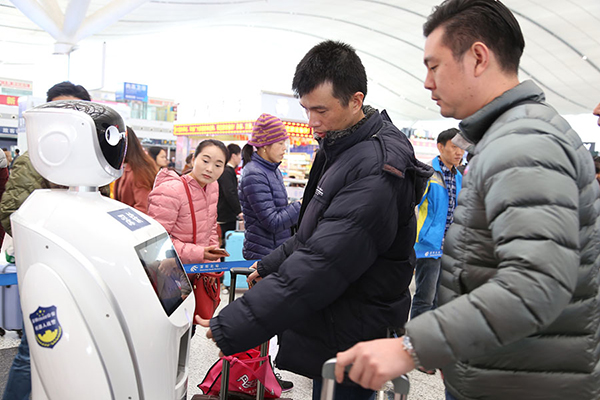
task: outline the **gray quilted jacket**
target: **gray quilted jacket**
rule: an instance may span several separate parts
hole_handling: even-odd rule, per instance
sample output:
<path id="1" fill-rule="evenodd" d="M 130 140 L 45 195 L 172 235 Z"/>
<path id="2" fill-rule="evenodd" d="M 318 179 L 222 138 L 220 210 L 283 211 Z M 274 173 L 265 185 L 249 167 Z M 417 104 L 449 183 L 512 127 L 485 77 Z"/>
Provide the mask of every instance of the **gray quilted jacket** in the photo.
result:
<path id="1" fill-rule="evenodd" d="M 531 81 L 526 81 L 496 99 L 460 124 L 462 135 L 475 144 L 474 156 L 465 174 L 452 225 L 447 233 L 442 261 L 443 269 L 439 298 L 442 306 L 409 322 L 406 327 L 422 365 L 427 368 L 439 367 L 443 369 L 446 387 L 458 399 L 489 399 L 532 400 L 571 399 L 584 400 L 600 398 L 599 330 L 600 308 L 599 286 L 600 246 L 599 226 L 600 193 L 591 156 L 569 124 L 546 104 L 543 91 Z"/>

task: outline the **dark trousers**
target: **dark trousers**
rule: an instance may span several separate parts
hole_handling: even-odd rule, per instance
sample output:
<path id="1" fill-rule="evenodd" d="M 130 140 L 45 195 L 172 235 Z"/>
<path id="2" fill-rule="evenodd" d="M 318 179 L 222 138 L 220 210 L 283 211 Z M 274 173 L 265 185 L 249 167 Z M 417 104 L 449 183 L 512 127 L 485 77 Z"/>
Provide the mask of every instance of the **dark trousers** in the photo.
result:
<path id="1" fill-rule="evenodd" d="M 440 283 L 441 269 L 441 258 L 436 259 L 432 258 L 418 258 L 415 271 L 415 278 L 416 290 L 413 299 L 411 314 L 412 319 L 425 312 L 437 308 L 437 296 Z"/>
<path id="2" fill-rule="evenodd" d="M 32 390 L 31 381 L 31 373 L 29 348 L 25 331 L 23 329 L 23 336 L 9 373 L 7 384 L 4 391 L 3 400 L 28 400 Z"/>

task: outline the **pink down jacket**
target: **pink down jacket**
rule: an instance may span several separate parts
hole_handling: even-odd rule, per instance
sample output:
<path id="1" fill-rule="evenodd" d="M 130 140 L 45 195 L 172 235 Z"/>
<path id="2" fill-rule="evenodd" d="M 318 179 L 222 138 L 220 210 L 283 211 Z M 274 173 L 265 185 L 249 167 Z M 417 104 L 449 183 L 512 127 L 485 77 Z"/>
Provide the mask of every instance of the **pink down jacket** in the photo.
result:
<path id="1" fill-rule="evenodd" d="M 204 248 L 213 245 L 218 245 L 217 224 L 217 207 L 219 191 L 217 182 L 211 183 L 204 188 L 200 187 L 199 183 L 189 175 L 183 175 L 189 186 L 195 212 L 197 228 L 197 235 L 196 244 L 193 243 L 193 227 L 188 198 L 181 178 L 173 171 L 161 169 L 156 178 L 153 189 L 150 193 L 148 199 L 148 214 L 160 223 L 170 235 L 181 260 L 185 264 L 204 262 Z"/>

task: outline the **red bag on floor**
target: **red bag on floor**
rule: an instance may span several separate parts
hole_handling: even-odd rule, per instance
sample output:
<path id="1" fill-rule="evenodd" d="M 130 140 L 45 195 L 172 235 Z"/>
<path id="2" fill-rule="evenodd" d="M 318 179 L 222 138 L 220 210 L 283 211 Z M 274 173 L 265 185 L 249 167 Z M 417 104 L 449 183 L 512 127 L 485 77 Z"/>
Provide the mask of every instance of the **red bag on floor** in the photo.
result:
<path id="1" fill-rule="evenodd" d="M 260 357 L 260 352 L 255 349 L 251 349 L 246 352 L 236 354 L 232 356 L 228 356 L 222 357 L 229 361 L 230 365 L 229 387 L 229 392 L 233 392 L 242 393 L 251 396 L 256 396 L 257 390 L 257 384 L 259 380 L 265 387 L 265 398 L 280 398 L 282 390 L 274 374 L 269 356 Z M 213 395 L 218 396 L 220 392 L 222 369 L 222 359 L 219 359 L 209 370 L 202 382 L 198 386 L 205 395 Z M 264 361 L 261 366 L 260 361 Z"/>

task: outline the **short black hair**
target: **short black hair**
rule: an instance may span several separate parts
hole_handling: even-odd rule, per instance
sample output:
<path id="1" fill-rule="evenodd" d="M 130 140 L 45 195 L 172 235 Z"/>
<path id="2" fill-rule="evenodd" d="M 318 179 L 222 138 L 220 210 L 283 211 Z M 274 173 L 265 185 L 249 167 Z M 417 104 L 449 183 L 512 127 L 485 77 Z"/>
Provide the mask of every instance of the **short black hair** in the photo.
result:
<path id="1" fill-rule="evenodd" d="M 241 149 L 240 146 L 234 143 L 229 143 L 231 144 L 227 145 L 228 154 L 227 161 L 228 163 L 230 160 L 232 155 L 235 154 L 237 155 L 241 153 Z"/>
<path id="2" fill-rule="evenodd" d="M 452 128 L 445 130 L 440 133 L 437 138 L 437 142 L 438 144 L 442 144 L 444 147 L 447 143 L 447 142 L 453 139 L 459 131 L 459 130 L 455 128 Z"/>
<path id="3" fill-rule="evenodd" d="M 363 65 L 354 48 L 347 44 L 330 40 L 319 43 L 311 49 L 297 65 L 292 85 L 292 89 L 297 96 L 301 97 L 311 92 L 318 86 L 326 82 L 331 82 L 333 86 L 333 96 L 339 100 L 344 106 L 348 105 L 351 98 L 357 92 L 362 92 L 366 97 L 367 91 L 367 76 Z"/>
<path id="4" fill-rule="evenodd" d="M 503 71 L 513 73 L 518 73 L 519 62 L 523 52 L 525 44 L 524 38 L 518 22 L 512 12 L 499 0 L 446 0 L 434 9 L 423 26 L 423 32 L 426 38 L 438 27 L 444 27 L 443 44 L 451 49 L 456 60 L 461 60 L 465 53 L 475 41 L 481 41 L 494 52 Z"/>
<path id="5" fill-rule="evenodd" d="M 52 86 L 47 92 L 47 102 L 54 101 L 52 100 L 60 96 L 70 96 L 75 97 L 82 100 L 91 101 L 91 97 L 88 92 L 83 86 L 79 85 L 75 85 L 69 81 L 65 81 Z"/>

